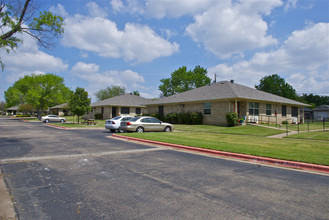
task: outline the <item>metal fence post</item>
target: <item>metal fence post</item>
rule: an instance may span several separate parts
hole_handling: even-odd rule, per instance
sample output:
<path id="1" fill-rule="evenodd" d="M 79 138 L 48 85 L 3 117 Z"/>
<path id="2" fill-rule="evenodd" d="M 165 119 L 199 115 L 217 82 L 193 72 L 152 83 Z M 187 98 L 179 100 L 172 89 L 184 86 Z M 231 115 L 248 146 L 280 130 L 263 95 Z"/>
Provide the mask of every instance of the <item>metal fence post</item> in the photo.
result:
<path id="1" fill-rule="evenodd" d="M 325 131 L 325 118 L 323 118 L 323 131 Z"/>
<path id="2" fill-rule="evenodd" d="M 288 136 L 288 120 L 286 120 L 286 136 Z"/>

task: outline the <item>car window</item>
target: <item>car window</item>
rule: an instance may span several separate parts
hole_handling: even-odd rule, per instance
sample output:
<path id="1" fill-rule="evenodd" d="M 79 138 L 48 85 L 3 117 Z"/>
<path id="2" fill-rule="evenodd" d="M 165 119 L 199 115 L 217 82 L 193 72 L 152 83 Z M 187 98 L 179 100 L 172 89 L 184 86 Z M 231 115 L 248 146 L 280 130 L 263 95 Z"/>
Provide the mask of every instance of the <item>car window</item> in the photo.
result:
<path id="1" fill-rule="evenodd" d="M 117 117 L 112 118 L 112 120 L 118 120 L 122 117 L 121 116 L 117 116 Z"/>
<path id="2" fill-rule="evenodd" d="M 151 118 L 151 123 L 161 123 L 161 121 L 155 118 Z"/>
<path id="3" fill-rule="evenodd" d="M 145 118 L 141 119 L 141 122 L 146 123 L 152 123 L 151 118 Z"/>
<path id="4" fill-rule="evenodd" d="M 139 117 L 135 117 L 131 119 L 128 121 L 135 122 L 139 119 L 141 118 Z"/>
<path id="5" fill-rule="evenodd" d="M 120 120 L 122 121 L 127 121 L 133 118 L 134 117 L 125 117 Z"/>

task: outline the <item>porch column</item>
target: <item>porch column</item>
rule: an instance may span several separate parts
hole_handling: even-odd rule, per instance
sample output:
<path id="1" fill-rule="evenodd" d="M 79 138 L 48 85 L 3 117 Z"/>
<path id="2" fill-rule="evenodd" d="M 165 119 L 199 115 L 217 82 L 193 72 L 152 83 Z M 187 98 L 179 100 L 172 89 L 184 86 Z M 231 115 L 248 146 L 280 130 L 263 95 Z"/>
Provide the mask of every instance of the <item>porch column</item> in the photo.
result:
<path id="1" fill-rule="evenodd" d="M 235 105 L 234 110 L 237 115 L 238 113 L 238 107 L 237 100 L 234 101 L 234 107 Z"/>

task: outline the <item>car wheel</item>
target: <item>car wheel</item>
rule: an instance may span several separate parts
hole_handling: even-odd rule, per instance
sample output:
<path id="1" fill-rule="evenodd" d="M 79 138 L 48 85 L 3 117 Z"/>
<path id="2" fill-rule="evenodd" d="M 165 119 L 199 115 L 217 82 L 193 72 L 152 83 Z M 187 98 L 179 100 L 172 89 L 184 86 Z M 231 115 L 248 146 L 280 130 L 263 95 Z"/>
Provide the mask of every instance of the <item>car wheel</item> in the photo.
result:
<path id="1" fill-rule="evenodd" d="M 166 127 L 165 127 L 164 131 L 167 132 L 171 132 L 171 128 L 172 127 L 168 126 Z"/>
<path id="2" fill-rule="evenodd" d="M 114 129 L 110 129 L 111 133 L 115 133 L 116 130 Z"/>
<path id="3" fill-rule="evenodd" d="M 65 122 L 64 119 L 60 119 L 62 120 L 59 122 L 64 123 Z"/>
<path id="4" fill-rule="evenodd" d="M 143 127 L 138 127 L 136 130 L 136 132 L 141 133 L 145 132 L 144 131 Z"/>
<path id="5" fill-rule="evenodd" d="M 48 123 L 49 121 L 49 119 L 47 119 L 46 118 L 45 123 Z"/>

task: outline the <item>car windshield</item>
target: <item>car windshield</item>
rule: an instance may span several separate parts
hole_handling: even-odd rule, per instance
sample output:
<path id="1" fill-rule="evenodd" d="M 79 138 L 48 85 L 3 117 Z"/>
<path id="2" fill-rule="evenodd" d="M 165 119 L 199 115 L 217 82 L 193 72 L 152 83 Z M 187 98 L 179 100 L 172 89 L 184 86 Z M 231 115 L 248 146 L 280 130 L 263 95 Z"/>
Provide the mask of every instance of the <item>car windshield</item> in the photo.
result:
<path id="1" fill-rule="evenodd" d="M 121 116 L 117 116 L 117 117 L 112 118 L 112 120 L 118 120 L 122 117 Z"/>

